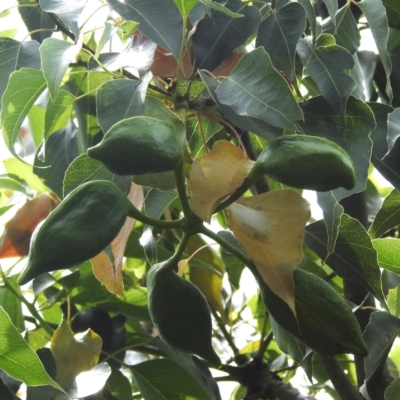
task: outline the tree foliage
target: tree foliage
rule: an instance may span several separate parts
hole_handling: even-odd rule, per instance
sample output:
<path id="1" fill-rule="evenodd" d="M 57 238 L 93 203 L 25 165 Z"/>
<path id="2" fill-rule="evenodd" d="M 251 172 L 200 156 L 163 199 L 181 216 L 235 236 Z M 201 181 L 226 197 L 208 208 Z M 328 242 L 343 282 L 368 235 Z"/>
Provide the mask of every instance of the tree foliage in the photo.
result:
<path id="1" fill-rule="evenodd" d="M 18 0 L 16 7 L 0 11 L 1 21 L 16 21 L 17 29 L 0 30 L 0 64 L 1 132 L 8 152 L 0 178 L 0 214 L 5 227 L 0 245 L 0 395 L 1 399 L 181 400 L 258 399 L 307 399 L 322 395 L 337 399 L 397 400 L 398 396 L 400 360 L 396 339 L 400 331 L 399 291 L 400 129 L 400 5 L 397 0 L 274 0 L 270 2 L 235 0 Z M 324 219 L 310 217 L 317 206 L 304 199 L 313 190 Z M 362 50 L 364 32 L 370 32 L 377 51 Z M 378 172 L 388 181 L 387 187 L 377 181 Z M 300 384 L 297 372 L 304 372 L 306 385 Z M 237 382 L 228 390 L 219 382 Z"/>

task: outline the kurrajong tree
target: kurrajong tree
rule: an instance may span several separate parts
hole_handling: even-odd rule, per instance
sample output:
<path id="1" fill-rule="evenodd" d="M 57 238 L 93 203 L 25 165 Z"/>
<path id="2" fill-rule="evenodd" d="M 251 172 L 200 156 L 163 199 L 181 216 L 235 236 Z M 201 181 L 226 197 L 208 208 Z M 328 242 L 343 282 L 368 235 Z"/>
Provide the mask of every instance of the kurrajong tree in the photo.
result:
<path id="1" fill-rule="evenodd" d="M 0 398 L 126 400 L 310 399 L 315 398 L 391 400 L 400 398 L 400 357 L 395 342 L 400 330 L 400 243 L 398 229 L 400 222 L 400 3 L 396 0 L 292 0 L 89 0 L 19 0 L 15 7 L 0 12 L 1 21 L 13 19 L 19 28 L 0 32 L 1 132 L 10 154 L 0 178 L 0 212 L 6 224 L 1 244 L 0 331 Z M 302 196 L 303 190 L 314 191 L 324 219 L 311 219 L 310 205 Z M 371 32 L 378 52 L 360 51 L 362 30 Z M 376 180 L 376 169 L 394 188 L 381 188 Z M 237 382 L 234 389 L 220 393 L 219 381 Z"/>

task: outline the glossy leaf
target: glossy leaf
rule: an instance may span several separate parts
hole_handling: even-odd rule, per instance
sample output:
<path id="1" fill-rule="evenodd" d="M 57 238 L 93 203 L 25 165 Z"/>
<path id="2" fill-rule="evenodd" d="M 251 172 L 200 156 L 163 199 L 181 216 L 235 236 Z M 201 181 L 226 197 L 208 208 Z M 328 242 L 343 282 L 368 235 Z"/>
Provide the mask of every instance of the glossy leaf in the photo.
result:
<path id="1" fill-rule="evenodd" d="M 400 378 L 398 378 L 394 380 L 386 390 L 384 396 L 385 396 L 385 400 L 397 400 L 399 399 L 400 387 Z"/>
<path id="2" fill-rule="evenodd" d="M 260 119 L 245 115 L 240 115 L 229 106 L 224 104 L 219 101 L 216 92 L 218 86 L 218 82 L 200 70 L 198 73 L 205 84 L 207 90 L 212 98 L 218 106 L 222 113 L 232 122 L 243 129 L 254 133 L 266 139 L 271 140 L 283 134 L 283 129 L 275 127 Z"/>
<path id="3" fill-rule="evenodd" d="M 90 157 L 86 154 L 82 154 L 74 159 L 66 171 L 63 183 L 63 197 L 64 197 L 80 185 L 91 180 L 111 180 L 119 189 L 125 193 L 129 192 L 131 185 L 129 176 L 123 176 L 114 174 L 110 171 L 100 162 Z"/>
<path id="4" fill-rule="evenodd" d="M 281 8 L 276 12 L 272 12 L 260 25 L 256 41 L 256 47 L 263 46 L 265 50 L 269 55 L 274 66 L 278 71 L 282 71 L 289 79 L 293 83 L 295 80 L 295 52 L 297 43 L 306 28 L 306 13 L 304 9 L 300 4 L 294 3 L 290 3 Z"/>
<path id="5" fill-rule="evenodd" d="M 39 69 L 41 68 L 40 61 L 39 44 L 35 41 L 27 41 L 22 43 L 12 39 L 4 37 L 0 37 L 0 51 L 2 55 L 2 62 L 0 66 L 0 100 L 6 89 L 9 78 L 12 72 L 23 67 Z M 0 109 L 2 107 L 0 103 Z"/>
<path id="6" fill-rule="evenodd" d="M 326 259 L 327 251 L 327 237 L 326 228 L 323 220 L 311 224 L 306 227 L 306 231 L 304 244 L 318 255 L 322 260 L 326 260 L 327 265 L 337 274 L 344 279 L 348 279 L 360 283 L 385 306 L 385 300 L 382 291 L 380 280 L 380 271 L 376 251 L 372 244 L 371 239 L 358 220 L 352 218 L 345 214 L 343 214 L 334 252 Z"/>
<path id="7" fill-rule="evenodd" d="M 89 329 L 84 335 L 74 337 L 73 333 L 67 322 L 64 320 L 54 333 L 51 343 L 51 350 L 55 360 L 57 368 L 57 372 L 56 381 L 61 387 L 65 388 L 69 386 L 72 382 L 81 372 L 88 371 L 96 365 L 101 352 L 102 340 L 98 335 Z"/>
<path id="8" fill-rule="evenodd" d="M 194 70 L 200 69 L 213 70 L 236 48 L 243 44 L 252 33 L 256 31 L 261 21 L 261 17 L 257 8 L 253 6 L 249 6 L 238 0 L 230 0 L 224 5 L 230 10 L 237 14 L 242 14 L 244 18 L 234 18 L 221 11 L 213 11 L 210 18 L 203 18 L 197 25 L 196 30 L 192 37 L 195 60 Z"/>
<path id="9" fill-rule="evenodd" d="M 318 38 L 314 49 L 306 39 L 302 39 L 298 42 L 297 51 L 303 64 L 307 71 L 315 81 L 324 97 L 338 114 L 344 119 L 346 114 L 346 107 L 348 98 L 355 87 L 355 83 L 352 78 L 347 75 L 344 71 L 353 69 L 354 65 L 354 61 L 350 53 L 345 49 L 337 45 L 333 36 L 326 34 L 322 34 Z M 336 62 L 339 58 L 341 63 Z"/>
<path id="10" fill-rule="evenodd" d="M 2 131 L 5 143 L 8 148 L 13 155 L 19 158 L 14 148 L 14 144 L 18 138 L 21 125 L 28 112 L 36 100 L 46 87 L 46 81 L 41 71 L 29 68 L 23 68 L 11 74 L 9 83 L 3 97 L 2 101 L 3 107 L 1 111 L 1 123 Z"/>
<path id="11" fill-rule="evenodd" d="M 60 387 L 49 377 L 42 364 L 34 351 L 29 346 L 11 322 L 9 317 L 2 307 L 0 306 L 0 363 L 0 368 L 4 370 L 7 374 L 14 378 L 22 381 L 28 385 L 35 386 L 50 385 L 56 388 Z"/>
<path id="12" fill-rule="evenodd" d="M 214 269 L 220 273 L 218 274 L 209 269 L 197 268 L 192 264 L 190 271 L 190 281 L 197 286 L 212 306 L 218 311 L 222 318 L 226 317 L 221 294 L 223 281 L 223 276 L 225 269 L 222 260 L 212 248 L 211 245 L 199 251 L 194 257 L 193 260 L 197 259 L 209 265 Z M 193 235 L 189 241 L 186 250 L 189 255 L 191 255 L 207 243 L 198 235 Z"/>
<path id="13" fill-rule="evenodd" d="M 39 0 L 34 0 L 32 3 L 32 0 L 18 0 L 18 5 L 27 5 L 37 4 L 38 7 L 18 7 L 18 11 L 27 28 L 28 31 L 33 33 L 30 35 L 32 39 L 42 43 L 44 39 L 49 38 L 53 33 L 50 31 L 32 32 L 42 29 L 54 29 L 56 25 L 54 21 L 50 17 L 47 13 L 42 10 L 39 6 Z"/>
<path id="14" fill-rule="evenodd" d="M 388 121 L 388 139 L 387 137 L 388 143 L 388 148 L 389 152 L 392 150 L 396 141 L 400 136 L 400 108 L 396 108 L 394 111 L 389 114 Z"/>
<path id="15" fill-rule="evenodd" d="M 294 121 L 303 119 L 302 112 L 291 93 L 286 81 L 273 67 L 269 56 L 262 48 L 258 48 L 242 57 L 232 74 L 228 77 L 223 79 L 217 88 L 216 92 L 219 102 L 229 106 L 238 114 L 242 116 L 248 116 L 260 119 L 274 126 L 292 129 L 294 128 Z"/>
<path id="16" fill-rule="evenodd" d="M 250 171 L 254 163 L 236 146 L 227 141 L 219 141 L 214 144 L 211 152 L 195 159 L 190 170 L 189 183 L 193 205 L 194 212 L 202 219 L 207 222 L 210 222 L 211 217 L 218 205 L 240 186 Z"/>
<path id="17" fill-rule="evenodd" d="M 63 182 L 65 173 L 72 162 L 78 155 L 78 129 L 72 121 L 70 121 L 66 127 L 50 136 L 46 144 L 41 144 L 38 149 L 35 157 L 33 170 L 36 175 L 41 178 L 46 185 L 57 194 L 59 198 L 63 198 Z M 44 152 L 44 160 L 42 158 Z"/>
<path id="18" fill-rule="evenodd" d="M 392 64 L 387 50 L 388 32 L 388 22 L 385 9 L 382 3 L 382 0 L 364 0 L 357 3 L 363 12 L 367 20 L 376 44 L 381 59 L 383 64 L 387 80 L 386 87 L 386 93 L 390 100 L 390 102 L 393 96 L 391 85 L 389 78 L 392 70 Z"/>
<path id="19" fill-rule="evenodd" d="M 329 234 L 329 249 L 332 250 L 336 239 L 339 225 L 341 210 L 341 206 L 337 206 L 337 202 L 352 194 L 365 190 L 368 173 L 369 163 L 372 145 L 369 137 L 369 133 L 375 126 L 375 120 L 370 108 L 360 100 L 350 97 L 348 101 L 345 124 L 329 105 L 327 101 L 321 97 L 314 97 L 302 105 L 305 118 L 304 123 L 298 122 L 304 133 L 310 135 L 321 136 L 333 141 L 345 149 L 348 154 L 352 157 L 356 172 L 356 185 L 351 191 L 339 188 L 330 193 L 318 193 L 318 202 L 324 212 Z"/>
<path id="20" fill-rule="evenodd" d="M 220 11 L 233 18 L 240 18 L 244 16 L 243 14 L 239 14 L 232 11 L 228 8 L 223 6 L 222 3 L 215 2 L 211 0 L 198 0 L 202 3 L 207 7 L 214 10 Z"/>
<path id="21" fill-rule="evenodd" d="M 400 267 L 398 262 L 398 258 L 400 254 L 400 240 L 393 238 L 386 238 L 384 239 L 375 239 L 372 243 L 378 254 L 378 259 L 380 267 L 400 275 Z"/>
<path id="22" fill-rule="evenodd" d="M 322 0 L 325 4 L 326 6 L 331 19 L 334 20 L 335 18 L 335 16 L 338 10 L 338 5 L 337 0 Z"/>
<path id="23" fill-rule="evenodd" d="M 370 321 L 364 333 L 364 338 L 369 348 L 369 355 L 364 359 L 365 377 L 367 382 L 381 363 L 384 362 L 390 350 L 395 339 L 400 332 L 400 319 L 393 316 L 385 312 L 374 312 L 371 316 Z"/>
<path id="24" fill-rule="evenodd" d="M 297 192 L 289 189 L 281 189 L 259 195 L 241 199 L 229 207 L 229 219 L 232 231 L 247 253 L 252 259 L 264 281 L 275 294 L 288 304 L 295 315 L 293 272 L 302 259 L 303 254 L 302 245 L 305 225 L 310 217 L 309 203 L 302 198 Z"/>
<path id="25" fill-rule="evenodd" d="M 352 54 L 356 52 L 360 46 L 360 42 L 361 38 L 360 33 L 357 27 L 357 22 L 352 13 L 350 5 L 352 3 L 348 3 L 348 4 L 341 8 L 336 13 L 334 19 L 330 18 L 323 24 L 322 29 L 322 33 L 330 34 L 334 36 L 337 45 L 342 47 Z"/>
<path id="26" fill-rule="evenodd" d="M 387 297 L 387 301 L 389 312 L 394 316 L 398 318 L 400 317 L 400 288 L 398 285 L 396 288 L 389 290 L 388 296 Z"/>
<path id="27" fill-rule="evenodd" d="M 104 132 L 106 132 L 116 123 L 124 119 L 136 116 L 143 115 L 144 111 L 144 104 L 146 95 L 147 87 L 152 76 L 149 73 L 140 83 L 130 80 L 114 80 L 104 83 L 98 90 L 96 99 L 98 114 L 98 121 Z"/>
<path id="28" fill-rule="evenodd" d="M 37 225 L 48 216 L 51 211 L 56 207 L 56 204 L 46 193 L 24 204 L 17 212 L 14 217 L 9 220 L 6 224 L 4 233 L 2 237 L 0 249 L 0 258 L 24 256 L 28 255 L 30 240 L 33 232 Z"/>
<path id="29" fill-rule="evenodd" d="M 190 397 L 200 400 L 209 400 L 210 398 L 197 381 L 192 377 L 180 366 L 173 361 L 168 359 L 160 359 L 143 362 L 129 367 L 133 373 L 141 393 L 144 398 L 155 400 L 172 400 L 183 396 Z M 179 385 L 175 384 L 179 381 Z"/>
<path id="30" fill-rule="evenodd" d="M 199 0 L 174 0 L 175 5 L 176 5 L 183 16 L 188 16 L 191 10 L 195 7 Z"/>
<path id="31" fill-rule="evenodd" d="M 61 88 L 58 93 L 56 99 L 55 97 L 54 103 L 50 98 L 47 105 L 45 117 L 44 136 L 44 140 L 47 141 L 48 137 L 57 130 L 57 128 L 59 121 L 66 113 L 70 114 L 72 107 L 73 102 L 75 101 L 75 97 L 69 92 Z"/>
<path id="32" fill-rule="evenodd" d="M 60 19 L 66 26 L 74 35 L 77 42 L 80 35 L 78 24 L 78 21 L 81 14 L 85 5 L 85 0 L 72 0 L 74 1 L 66 0 L 39 0 L 40 5 L 43 10 L 49 13 L 53 13 L 57 15 Z"/>
<path id="33" fill-rule="evenodd" d="M 368 232 L 371 238 L 378 238 L 391 229 L 397 227 L 400 223 L 400 192 L 394 189 L 385 199 L 380 210 L 379 211 L 370 227 Z"/>
<path id="34" fill-rule="evenodd" d="M 41 58 L 43 74 L 46 80 L 50 95 L 54 102 L 57 97 L 60 85 L 66 71 L 71 63 L 80 51 L 80 45 L 67 42 L 66 41 L 53 38 L 49 38 L 44 41 L 40 47 Z"/>
<path id="35" fill-rule="evenodd" d="M 136 221 L 128 217 L 125 223 L 116 237 L 111 244 L 111 251 L 113 256 L 113 260 L 110 259 L 106 252 L 102 252 L 90 260 L 93 268 L 93 272 L 97 279 L 104 284 L 109 291 L 122 297 L 124 288 L 123 282 L 122 271 L 123 259 L 125 248 L 127 241 Z M 128 198 L 136 208 L 141 209 L 144 203 L 143 188 L 137 185 L 132 184 Z"/>
<path id="36" fill-rule="evenodd" d="M 182 17 L 176 5 L 171 2 L 166 2 L 163 0 L 148 0 L 145 2 L 138 0 L 128 0 L 121 2 L 118 0 L 107 0 L 107 3 L 120 15 L 126 20 L 134 21 L 139 23 L 139 30 L 153 41 L 165 49 L 173 54 L 178 60 L 182 38 L 182 28 L 183 24 Z"/>

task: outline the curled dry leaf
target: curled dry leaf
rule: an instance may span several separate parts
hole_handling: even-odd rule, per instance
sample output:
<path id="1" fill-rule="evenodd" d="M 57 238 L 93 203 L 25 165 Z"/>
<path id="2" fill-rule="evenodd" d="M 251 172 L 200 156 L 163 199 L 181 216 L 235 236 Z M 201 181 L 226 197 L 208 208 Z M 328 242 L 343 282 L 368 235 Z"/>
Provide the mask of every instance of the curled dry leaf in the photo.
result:
<path id="1" fill-rule="evenodd" d="M 243 152 L 237 147 L 228 141 L 222 140 L 215 143 L 210 153 L 195 159 L 190 171 L 189 182 L 194 212 L 203 220 L 209 222 L 214 211 L 220 203 L 239 187 L 247 176 L 252 167 L 254 162 L 247 158 Z"/>
<path id="2" fill-rule="evenodd" d="M 0 258 L 26 256 L 29 252 L 30 239 L 34 230 L 39 223 L 45 219 L 58 204 L 58 203 L 47 194 L 42 194 L 42 195 L 30 201 L 27 201 L 17 212 L 14 217 L 9 220 L 6 224 L 4 233 L 1 241 L 0 252 Z"/>
<path id="3" fill-rule="evenodd" d="M 300 194 L 290 189 L 280 189 L 259 195 L 241 199 L 229 207 L 229 218 L 231 229 L 245 250 L 253 261 L 264 281 L 274 293 L 287 303 L 295 315 L 293 272 L 302 259 L 303 253 L 302 245 L 303 241 L 305 226 L 310 217 L 310 205 Z"/>
<path id="4" fill-rule="evenodd" d="M 102 338 L 90 329 L 83 334 L 77 334 L 75 337 L 68 323 L 64 320 L 55 332 L 51 341 L 51 350 L 54 357 L 57 369 L 56 381 L 61 387 L 65 389 L 72 383 L 76 376 L 82 372 L 87 371 L 94 367 L 98 362 L 102 346 Z"/>
<path id="5" fill-rule="evenodd" d="M 114 262 L 110 260 L 107 254 L 103 251 L 90 260 L 95 277 L 106 286 L 107 290 L 122 297 L 124 288 L 123 286 L 122 269 L 123 257 L 127 241 L 136 221 L 135 219 L 127 218 L 124 225 L 116 237 L 111 244 L 111 249 L 114 256 Z M 133 183 L 128 197 L 130 201 L 134 204 L 136 208 L 141 209 L 143 205 L 144 199 L 143 190 L 142 186 L 137 185 Z"/>

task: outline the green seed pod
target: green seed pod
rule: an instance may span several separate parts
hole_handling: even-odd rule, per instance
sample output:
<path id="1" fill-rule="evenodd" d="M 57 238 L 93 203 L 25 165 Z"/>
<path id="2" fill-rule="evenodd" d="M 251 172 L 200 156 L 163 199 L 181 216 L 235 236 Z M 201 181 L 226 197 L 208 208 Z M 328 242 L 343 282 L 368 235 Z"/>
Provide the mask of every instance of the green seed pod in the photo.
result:
<path id="1" fill-rule="evenodd" d="M 351 353 L 365 357 L 368 353 L 368 348 L 364 340 L 358 323 L 350 308 L 345 301 L 327 282 L 316 276 L 298 268 L 293 275 L 295 287 L 295 301 L 297 320 L 287 304 L 272 292 L 264 282 L 259 281 L 263 299 L 267 308 L 277 323 L 310 348 L 323 355 L 332 356 L 344 353 Z"/>
<path id="2" fill-rule="evenodd" d="M 19 279 L 19 284 L 24 284 L 42 273 L 76 266 L 100 253 L 117 235 L 126 220 L 130 204 L 125 195 L 110 181 L 91 181 L 80 186 L 71 192 L 49 216 L 46 220 L 37 227 L 32 235 L 28 263 Z"/>
<path id="3" fill-rule="evenodd" d="M 206 300 L 198 288 L 174 272 L 168 261 L 154 265 L 147 274 L 148 300 L 149 311 L 153 322 L 159 333 L 161 339 L 173 347 L 181 351 L 197 355 L 206 360 L 213 366 L 217 368 L 221 366 L 221 361 L 211 345 L 212 329 L 212 323 L 209 308 Z"/>
<path id="4" fill-rule="evenodd" d="M 88 149 L 89 156 L 100 161 L 114 173 L 122 175 L 139 175 L 149 173 L 158 173 L 172 170 L 176 168 L 183 158 L 183 150 L 176 131 L 174 127 L 160 120 L 149 117 L 140 116 L 123 120 L 111 127 L 104 137 L 101 143 L 94 147 Z"/>
<path id="5" fill-rule="evenodd" d="M 327 191 L 342 187 L 349 190 L 355 186 L 356 180 L 354 165 L 352 159 L 346 151 L 335 143 L 327 139 L 321 137 L 302 135 L 288 135 L 272 140 L 259 156 L 254 165 L 249 175 L 249 179 L 253 182 L 259 177 L 266 174 L 275 180 L 292 187 L 320 191 Z"/>

